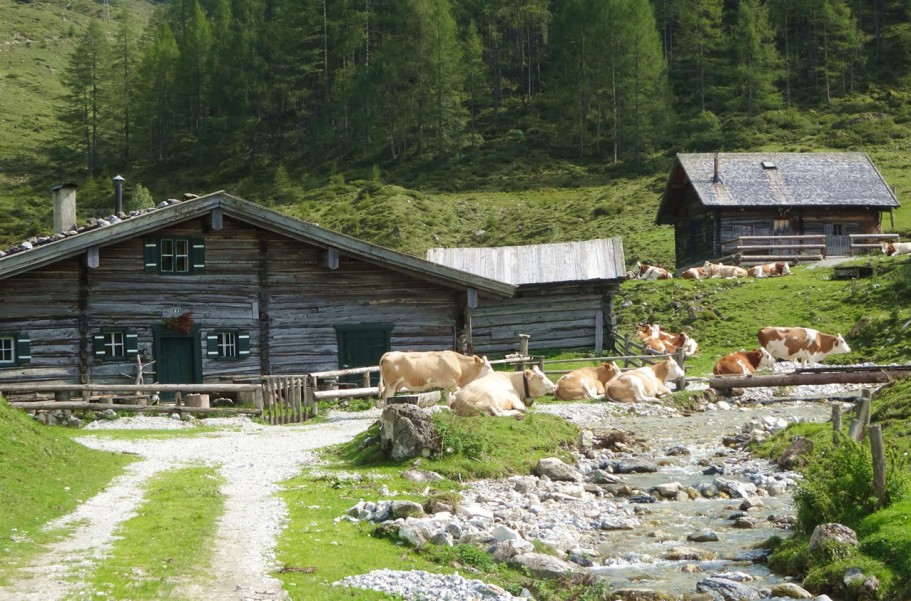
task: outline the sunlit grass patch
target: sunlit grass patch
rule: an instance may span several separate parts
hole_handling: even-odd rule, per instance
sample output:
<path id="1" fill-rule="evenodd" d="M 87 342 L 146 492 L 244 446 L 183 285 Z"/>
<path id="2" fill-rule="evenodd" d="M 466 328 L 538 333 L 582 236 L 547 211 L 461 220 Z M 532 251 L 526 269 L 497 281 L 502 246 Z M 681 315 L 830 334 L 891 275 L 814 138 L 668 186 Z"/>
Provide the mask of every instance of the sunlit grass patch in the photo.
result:
<path id="1" fill-rule="evenodd" d="M 168 598 L 180 582 L 211 572 L 208 568 L 218 519 L 223 512 L 224 498 L 220 490 L 223 480 L 212 467 L 189 467 L 157 474 L 149 481 L 144 500 L 136 515 L 120 526 L 115 533 L 117 539 L 107 557 L 97 565 L 89 580 L 92 589 L 104 594 L 106 598 L 138 600 Z"/>

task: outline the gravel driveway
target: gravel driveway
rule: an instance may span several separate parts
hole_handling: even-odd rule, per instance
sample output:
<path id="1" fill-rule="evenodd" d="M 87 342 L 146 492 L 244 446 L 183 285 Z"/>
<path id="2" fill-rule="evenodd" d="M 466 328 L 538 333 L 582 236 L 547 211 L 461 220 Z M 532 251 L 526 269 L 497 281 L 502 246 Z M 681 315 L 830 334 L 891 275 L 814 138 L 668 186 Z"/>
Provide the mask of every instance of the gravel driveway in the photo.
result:
<path id="1" fill-rule="evenodd" d="M 286 519 L 287 508 L 275 494 L 279 483 L 298 474 L 304 465 L 316 463 L 315 449 L 346 441 L 365 429 L 379 417 L 379 410 L 360 413 L 332 413 L 328 421 L 317 424 L 276 427 L 260 426 L 245 418 L 206 419 L 206 424 L 218 424 L 226 430 L 194 437 L 165 440 L 112 440 L 90 435 L 91 428 L 117 427 L 135 429 L 193 427 L 164 417 L 139 417 L 118 419 L 114 422 L 95 422 L 79 440 L 85 445 L 100 450 L 134 453 L 141 457 L 107 488 L 49 526 L 77 526 L 71 535 L 52 546 L 29 567 L 25 577 L 0 590 L 0 600 L 47 601 L 69 598 L 83 599 L 98 598 L 83 583 L 93 566 L 109 553 L 117 527 L 135 515 L 146 481 L 157 472 L 200 463 L 217 466 L 224 480 L 225 510 L 219 521 L 211 570 L 207 572 L 207 581 L 188 583 L 175 593 L 175 597 L 206 601 L 211 600 L 286 599 L 280 582 L 268 575 L 278 567 L 274 555 L 276 540 Z"/>

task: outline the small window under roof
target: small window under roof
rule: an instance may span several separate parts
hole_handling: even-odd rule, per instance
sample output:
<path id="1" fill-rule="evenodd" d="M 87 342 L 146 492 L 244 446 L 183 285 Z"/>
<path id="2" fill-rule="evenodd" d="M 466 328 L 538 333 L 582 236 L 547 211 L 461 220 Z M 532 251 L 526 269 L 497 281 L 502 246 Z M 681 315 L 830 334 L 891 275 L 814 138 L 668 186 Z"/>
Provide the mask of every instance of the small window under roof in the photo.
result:
<path id="1" fill-rule="evenodd" d="M 763 161 L 762 160 L 761 165 L 763 169 L 776 169 L 777 167 L 775 163 L 770 161 Z"/>

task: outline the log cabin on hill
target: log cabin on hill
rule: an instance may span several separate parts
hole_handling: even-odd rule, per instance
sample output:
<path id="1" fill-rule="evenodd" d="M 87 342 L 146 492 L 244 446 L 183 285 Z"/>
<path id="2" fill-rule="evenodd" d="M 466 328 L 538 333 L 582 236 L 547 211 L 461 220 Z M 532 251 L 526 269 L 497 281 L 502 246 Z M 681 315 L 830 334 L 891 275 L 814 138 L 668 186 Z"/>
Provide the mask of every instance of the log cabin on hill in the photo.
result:
<path id="1" fill-rule="evenodd" d="M 426 252 L 429 261 L 504 283 L 517 286 L 516 293 L 509 297 L 493 298 L 472 311 L 467 326 L 471 329 L 474 353 L 487 353 L 509 344 L 518 334 L 528 333 L 537 348 L 592 349 L 599 354 L 606 348 L 614 348 L 612 311 L 613 301 L 621 281 L 626 279 L 625 260 L 621 238 L 611 238 L 576 242 L 482 248 L 435 248 Z"/>
<path id="2" fill-rule="evenodd" d="M 867 154 L 858 152 L 770 153 L 706 153 L 678 154 L 672 166 L 656 217 L 657 225 L 673 225 L 675 230 L 676 266 L 681 268 L 721 259 L 738 248 L 736 240 L 764 237 L 771 253 L 783 257 L 800 250 L 793 248 L 815 235 L 816 250 L 823 256 L 848 255 L 852 234 L 882 235 L 881 214 L 899 206 L 895 196 Z"/>
<path id="3" fill-rule="evenodd" d="M 454 348 L 473 309 L 513 297 L 517 287 L 376 246 L 287 216 L 223 192 L 161 203 L 158 208 L 95 221 L 77 231 L 75 186 L 69 185 L 54 189 L 56 235 L 0 251 L 0 383 L 85 384 L 132 384 L 138 356 L 146 363 L 154 360 L 155 382 L 174 384 L 220 383 L 239 377 L 294 374 L 376 364 L 385 350 L 426 350 Z"/>

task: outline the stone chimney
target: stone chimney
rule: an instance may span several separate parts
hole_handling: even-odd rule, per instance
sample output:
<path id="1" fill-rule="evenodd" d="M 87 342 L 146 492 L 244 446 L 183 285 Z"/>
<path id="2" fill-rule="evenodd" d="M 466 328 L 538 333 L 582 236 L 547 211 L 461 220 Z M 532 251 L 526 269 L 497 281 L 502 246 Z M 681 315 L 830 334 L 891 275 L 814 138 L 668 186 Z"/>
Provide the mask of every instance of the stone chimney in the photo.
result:
<path id="1" fill-rule="evenodd" d="M 52 187 L 53 211 L 53 223 L 54 233 L 59 233 L 68 231 L 76 228 L 77 223 L 76 210 L 76 191 L 77 185 L 72 183 L 66 183 Z"/>

